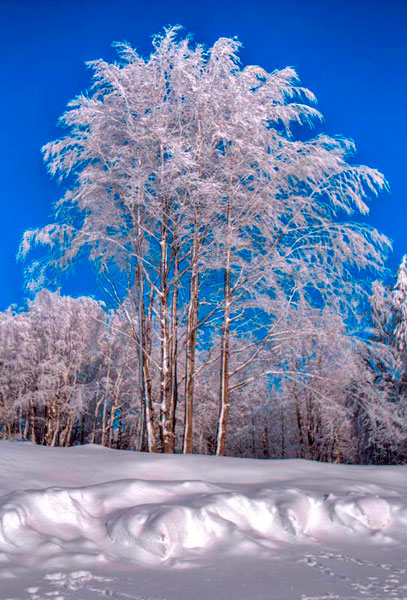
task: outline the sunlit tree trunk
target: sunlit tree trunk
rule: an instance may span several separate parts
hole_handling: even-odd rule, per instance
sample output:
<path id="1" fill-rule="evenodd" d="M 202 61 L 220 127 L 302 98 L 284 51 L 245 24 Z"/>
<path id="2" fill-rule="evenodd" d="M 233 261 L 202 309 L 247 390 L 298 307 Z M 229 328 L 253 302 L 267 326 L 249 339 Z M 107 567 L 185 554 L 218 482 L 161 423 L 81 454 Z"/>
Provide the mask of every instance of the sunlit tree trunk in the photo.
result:
<path id="1" fill-rule="evenodd" d="M 178 301 L 179 283 L 178 279 L 179 275 L 179 248 L 178 244 L 174 244 L 174 271 L 173 278 L 174 280 L 171 307 L 171 345 L 170 349 L 171 363 L 171 390 L 170 413 L 171 427 L 174 438 L 174 446 L 175 444 L 176 414 L 178 403 Z"/>
<path id="2" fill-rule="evenodd" d="M 198 224 L 195 218 L 194 227 L 194 233 L 192 255 L 192 267 L 190 283 L 190 295 L 187 316 L 186 379 L 185 417 L 184 436 L 183 453 L 192 453 L 193 449 L 193 407 L 195 380 L 196 340 L 197 340 L 198 322 L 199 281 L 198 260 L 199 239 Z"/>
<path id="3" fill-rule="evenodd" d="M 160 336 L 161 354 L 160 377 L 160 394 L 161 398 L 160 415 L 160 434 L 162 450 L 165 454 L 174 452 L 174 433 L 172 429 L 171 392 L 171 354 L 169 312 L 170 314 L 169 301 L 170 291 L 168 282 L 170 265 L 168 263 L 169 243 L 168 218 L 169 202 L 165 200 L 163 210 L 164 215 L 162 219 L 160 249 L 161 254 L 160 269 Z"/>
<path id="4" fill-rule="evenodd" d="M 230 408 L 229 370 L 230 348 L 230 323 L 232 298 L 231 289 L 231 249 L 230 244 L 231 222 L 231 210 L 229 201 L 227 208 L 227 227 L 224 278 L 223 314 L 222 323 L 220 361 L 219 407 L 219 413 L 217 433 L 216 455 L 223 455 L 225 451 L 227 422 Z"/>
<path id="5" fill-rule="evenodd" d="M 156 431 L 154 418 L 154 414 L 152 394 L 152 383 L 150 371 L 150 360 L 152 345 L 151 339 L 153 306 L 154 298 L 154 293 L 152 289 L 149 295 L 148 315 L 145 315 L 143 310 L 143 380 L 145 404 L 145 423 L 147 438 L 147 447 L 149 452 L 157 452 Z"/>

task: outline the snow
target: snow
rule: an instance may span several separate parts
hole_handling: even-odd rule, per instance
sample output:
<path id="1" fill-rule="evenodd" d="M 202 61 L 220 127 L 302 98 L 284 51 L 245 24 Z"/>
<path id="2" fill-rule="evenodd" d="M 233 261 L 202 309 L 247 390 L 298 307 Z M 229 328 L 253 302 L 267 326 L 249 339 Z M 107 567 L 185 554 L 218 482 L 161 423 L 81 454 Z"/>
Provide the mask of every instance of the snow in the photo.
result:
<path id="1" fill-rule="evenodd" d="M 14 442 L 0 442 L 0 600 L 87 599 L 104 597 L 139 600 L 223 600 L 235 598 L 243 600 L 294 600 L 407 598 L 407 466 L 380 467 L 324 464 L 301 460 L 268 461 L 200 456 L 153 455 L 111 450 L 93 445 L 70 448 L 52 448 Z"/>

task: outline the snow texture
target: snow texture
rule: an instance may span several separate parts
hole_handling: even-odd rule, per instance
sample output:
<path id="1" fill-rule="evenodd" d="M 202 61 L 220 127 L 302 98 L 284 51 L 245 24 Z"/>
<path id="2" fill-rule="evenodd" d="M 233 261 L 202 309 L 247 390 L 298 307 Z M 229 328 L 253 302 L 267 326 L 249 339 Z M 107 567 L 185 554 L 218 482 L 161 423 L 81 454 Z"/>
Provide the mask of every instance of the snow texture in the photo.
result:
<path id="1" fill-rule="evenodd" d="M 304 599 L 407 598 L 407 580 L 404 554 L 407 541 L 407 467 L 370 467 L 324 464 L 300 460 L 273 461 L 195 456 L 152 455 L 110 450 L 93 445 L 66 449 L 34 446 L 30 443 L 0 442 L 0 599 L 88 599 L 104 596 L 145 600 L 168 600 L 246 598 Z"/>

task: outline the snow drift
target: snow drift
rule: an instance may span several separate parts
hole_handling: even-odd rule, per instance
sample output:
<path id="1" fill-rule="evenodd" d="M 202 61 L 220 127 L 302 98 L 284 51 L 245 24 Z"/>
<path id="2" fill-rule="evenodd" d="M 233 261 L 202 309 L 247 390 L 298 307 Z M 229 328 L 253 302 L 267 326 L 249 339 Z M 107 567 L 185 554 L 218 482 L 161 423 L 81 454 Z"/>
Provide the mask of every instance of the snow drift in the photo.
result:
<path id="1" fill-rule="evenodd" d="M 211 555 L 236 555 L 254 551 L 258 555 L 274 555 L 282 546 L 338 543 L 407 544 L 406 467 L 357 467 L 338 465 L 321 465 L 300 461 L 252 461 L 244 459 L 215 459 L 211 457 L 164 457 L 112 451 L 91 446 L 79 449 L 47 449 L 25 444 L 0 443 L 0 468 L 6 464 L 5 458 L 14 447 L 14 461 L 20 458 L 31 473 L 30 484 L 38 474 L 37 489 L 18 489 L 0 496 L 0 556 L 6 562 L 19 557 L 30 564 L 62 564 L 64 560 L 100 564 L 124 560 L 151 567 L 161 566 L 178 567 L 192 565 Z M 47 455 L 50 476 L 65 482 L 64 486 L 41 486 L 45 478 L 44 463 L 37 460 Z M 181 478 L 187 474 L 203 475 L 205 470 L 207 481 Z M 82 476 L 92 485 L 74 486 L 68 485 Z M 7 471 L 2 469 L 3 486 L 7 487 Z M 68 456 L 77 469 L 67 469 Z M 103 472 L 110 481 L 99 482 Z M 144 478 L 133 478 L 138 471 Z M 112 457 L 116 465 L 114 479 Z M 124 473 L 132 478 L 121 478 Z"/>

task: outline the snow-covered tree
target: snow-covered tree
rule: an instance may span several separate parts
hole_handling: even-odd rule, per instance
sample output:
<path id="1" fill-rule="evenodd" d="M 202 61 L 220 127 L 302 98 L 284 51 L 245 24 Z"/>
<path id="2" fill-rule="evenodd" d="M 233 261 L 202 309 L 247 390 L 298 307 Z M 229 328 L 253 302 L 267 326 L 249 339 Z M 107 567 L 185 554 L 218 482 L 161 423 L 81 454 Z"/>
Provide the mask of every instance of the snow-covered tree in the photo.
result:
<path id="1" fill-rule="evenodd" d="M 374 282 L 370 299 L 370 319 L 364 340 L 360 340 L 358 361 L 360 373 L 359 380 L 359 392 L 354 395 L 354 429 L 358 442 L 359 459 L 365 462 L 393 462 L 407 459 L 407 428 L 406 424 L 407 406 L 407 359 L 406 348 L 407 286 L 407 264 L 405 255 L 397 271 L 394 287 L 386 286 L 380 281 Z"/>
<path id="2" fill-rule="evenodd" d="M 85 416 L 94 391 L 94 380 L 98 356 L 98 340 L 105 318 L 100 304 L 91 298 L 72 298 L 42 290 L 29 305 L 26 311 L 14 312 L 9 310 L 1 314 L 0 331 L 2 342 L 0 353 L 0 406 L 4 407 L 0 418 L 6 430 L 10 428 L 8 424 L 8 415 L 15 415 L 14 426 L 17 422 L 19 434 L 32 440 L 49 445 L 72 445 L 74 429 Z"/>
<path id="3" fill-rule="evenodd" d="M 0 314 L 0 432 L 0 436 L 8 438 L 17 433 L 16 424 L 22 437 L 23 417 L 19 404 L 19 400 L 24 393 L 27 385 L 27 379 L 24 372 L 24 361 L 21 352 L 22 345 L 26 337 L 26 325 L 23 318 L 12 307 Z"/>
<path id="4" fill-rule="evenodd" d="M 64 137 L 43 147 L 50 174 L 69 179 L 66 193 L 56 205 L 56 222 L 25 233 L 21 248 L 22 257 L 36 244 L 48 245 L 50 251 L 27 270 L 31 287 L 38 288 L 70 267 L 84 252 L 94 264 L 114 303 L 131 307 L 125 313 L 138 349 L 138 383 L 134 393 L 143 402 L 144 432 L 149 450 L 175 451 L 176 411 L 182 402 L 184 418 L 183 450 L 190 453 L 194 446 L 193 418 L 196 388 L 215 364 L 218 369 L 218 397 L 217 454 L 224 454 L 232 398 L 257 378 L 274 374 L 278 348 L 300 334 L 293 326 L 281 328 L 291 310 L 320 307 L 329 302 L 342 312 L 355 309 L 359 289 L 353 273 L 381 267 L 388 240 L 372 228 L 346 221 L 347 216 L 368 211 L 366 200 L 386 186 L 383 176 L 374 169 L 353 164 L 354 144 L 350 140 L 322 135 L 302 141 L 292 135 L 293 126 L 309 126 L 322 117 L 314 107 L 314 94 L 300 86 L 294 69 L 288 68 L 270 73 L 257 66 L 241 67 L 237 54 L 240 46 L 238 40 L 221 38 L 209 50 L 186 39 L 177 39 L 179 28 L 171 28 L 154 38 L 154 52 L 145 59 L 127 44 L 118 44 L 120 62 L 110 64 L 100 59 L 89 64 L 94 74 L 92 89 L 72 100 L 60 123 L 68 129 Z"/>
<path id="5" fill-rule="evenodd" d="M 404 255 L 397 271 L 396 280 L 392 295 L 392 299 L 397 321 L 394 332 L 395 344 L 400 354 L 400 358 L 405 358 L 402 361 L 402 366 L 406 369 L 407 343 L 407 255 Z"/>

